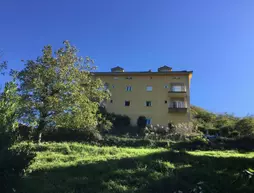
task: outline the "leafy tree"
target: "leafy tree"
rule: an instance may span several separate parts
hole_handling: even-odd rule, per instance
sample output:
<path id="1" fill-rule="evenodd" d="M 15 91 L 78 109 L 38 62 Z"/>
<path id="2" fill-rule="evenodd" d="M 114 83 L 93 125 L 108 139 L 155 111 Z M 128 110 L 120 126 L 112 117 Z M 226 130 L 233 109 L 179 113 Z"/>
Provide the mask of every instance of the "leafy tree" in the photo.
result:
<path id="1" fill-rule="evenodd" d="M 20 97 L 17 92 L 17 86 L 13 81 L 5 83 L 5 87 L 3 93 L 1 93 L 0 98 L 0 125 L 1 125 L 0 129 L 0 133 L 4 135 L 8 135 L 14 137 L 14 135 L 11 135 L 12 132 L 13 134 L 18 126 L 18 110 L 20 106 Z"/>
<path id="2" fill-rule="evenodd" d="M 80 129 L 96 128 L 98 121 L 96 115 L 99 106 L 102 101 L 108 98 L 109 93 L 100 89 L 103 85 L 101 80 L 94 77 L 91 72 L 94 69 L 92 60 L 88 57 L 84 58 L 77 56 L 77 49 L 67 41 L 64 41 L 64 46 L 53 53 L 52 48 L 50 45 L 44 47 L 42 56 L 40 56 L 35 60 L 28 60 L 25 64 L 25 68 L 19 72 L 17 76 L 20 83 L 20 92 L 24 106 L 22 117 L 22 121 L 35 126 L 38 132 L 38 142 L 40 142 L 42 135 L 47 129 L 68 127 Z"/>
<path id="3" fill-rule="evenodd" d="M 237 122 L 235 126 L 236 130 L 241 134 L 239 135 L 245 136 L 250 135 L 254 133 L 254 117 L 248 116 L 249 117 L 245 117 L 241 119 Z"/>

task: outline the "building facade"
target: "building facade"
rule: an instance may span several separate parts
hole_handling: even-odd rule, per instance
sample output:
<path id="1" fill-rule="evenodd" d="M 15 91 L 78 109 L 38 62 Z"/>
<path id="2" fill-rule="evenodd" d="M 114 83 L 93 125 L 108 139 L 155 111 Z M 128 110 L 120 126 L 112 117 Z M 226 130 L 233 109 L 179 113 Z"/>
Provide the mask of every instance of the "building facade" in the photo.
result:
<path id="1" fill-rule="evenodd" d="M 111 72 L 94 72 L 95 76 L 101 79 L 105 84 L 105 89 L 109 89 L 111 93 L 111 97 L 105 104 L 107 111 L 116 114 L 126 115 L 130 117 L 132 125 L 136 125 L 139 116 L 145 116 L 147 120 L 147 124 L 158 124 L 166 126 L 170 122 L 176 123 L 189 122 L 190 120 L 190 84 L 192 76 L 192 71 L 172 71 L 172 68 L 165 66 L 158 68 L 157 72 L 148 71 L 138 72 L 125 72 L 123 68 L 118 66 L 111 69 Z"/>

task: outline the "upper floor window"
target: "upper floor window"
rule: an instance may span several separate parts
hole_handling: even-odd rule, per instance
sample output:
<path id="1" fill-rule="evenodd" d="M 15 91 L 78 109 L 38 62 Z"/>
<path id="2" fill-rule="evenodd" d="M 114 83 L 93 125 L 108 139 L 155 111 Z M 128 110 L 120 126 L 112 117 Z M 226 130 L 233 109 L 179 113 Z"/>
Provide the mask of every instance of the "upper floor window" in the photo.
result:
<path id="1" fill-rule="evenodd" d="M 109 88 L 109 84 L 107 83 L 105 83 L 104 86 L 104 90 L 107 90 Z"/>
<path id="2" fill-rule="evenodd" d="M 126 77 L 126 79 L 131 80 L 133 78 L 131 77 Z"/>
<path id="3" fill-rule="evenodd" d="M 186 86 L 182 83 L 174 83 L 172 84 L 171 85 L 171 91 L 174 92 L 186 92 Z"/>
<path id="4" fill-rule="evenodd" d="M 114 80 L 117 80 L 118 78 L 119 77 L 114 77 Z"/>
<path id="5" fill-rule="evenodd" d="M 126 91 L 132 91 L 132 86 L 126 86 Z"/>
<path id="6" fill-rule="evenodd" d="M 125 106 L 130 106 L 130 101 L 125 101 Z"/>
<path id="7" fill-rule="evenodd" d="M 147 86 L 146 89 L 146 91 L 152 91 L 152 86 Z"/>
<path id="8" fill-rule="evenodd" d="M 114 84 L 113 86 L 112 84 L 112 88 L 115 88 Z"/>
<path id="9" fill-rule="evenodd" d="M 169 86 L 168 85 L 164 85 L 164 88 L 169 88 Z"/>
<path id="10" fill-rule="evenodd" d="M 151 107 L 152 106 L 152 102 L 150 101 L 146 101 L 145 105 L 148 107 Z"/>

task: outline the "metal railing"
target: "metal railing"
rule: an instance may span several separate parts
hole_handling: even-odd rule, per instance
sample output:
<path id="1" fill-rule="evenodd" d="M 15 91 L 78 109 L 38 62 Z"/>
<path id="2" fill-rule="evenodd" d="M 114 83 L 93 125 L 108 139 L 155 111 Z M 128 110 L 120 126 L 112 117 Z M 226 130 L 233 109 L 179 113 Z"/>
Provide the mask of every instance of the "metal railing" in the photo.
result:
<path id="1" fill-rule="evenodd" d="M 169 108 L 187 108 L 187 104 L 185 102 L 181 101 L 173 101 L 175 102 L 171 102 L 169 105 Z"/>
<path id="2" fill-rule="evenodd" d="M 169 91 L 170 92 L 186 92 L 186 86 L 184 85 L 179 86 L 181 85 L 172 85 Z"/>

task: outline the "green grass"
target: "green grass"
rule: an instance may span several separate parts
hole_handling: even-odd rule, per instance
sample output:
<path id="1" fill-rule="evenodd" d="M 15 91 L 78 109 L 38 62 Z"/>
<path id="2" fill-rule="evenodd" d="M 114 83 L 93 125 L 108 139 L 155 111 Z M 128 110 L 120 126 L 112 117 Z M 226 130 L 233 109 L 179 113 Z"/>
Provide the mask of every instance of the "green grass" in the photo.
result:
<path id="1" fill-rule="evenodd" d="M 130 148 L 102 147 L 87 145 L 79 143 L 43 143 L 42 145 L 30 144 L 36 153 L 35 159 L 26 171 L 26 174 L 21 183 L 21 191 L 27 193 L 52 193 L 56 192 L 67 193 L 77 192 L 100 193 L 112 193 L 117 192 L 121 193 L 134 192 L 155 193 L 174 192 L 180 190 L 185 193 L 190 192 L 195 188 L 201 187 L 203 192 L 224 193 L 232 193 L 236 192 L 243 193 L 254 192 L 254 181 L 249 180 L 248 176 L 242 175 L 243 169 L 254 168 L 254 152 L 242 153 L 235 151 L 192 151 L 182 152 L 159 148 L 155 149 L 143 148 Z M 13 148 L 19 148 L 26 143 L 22 143 Z"/>

